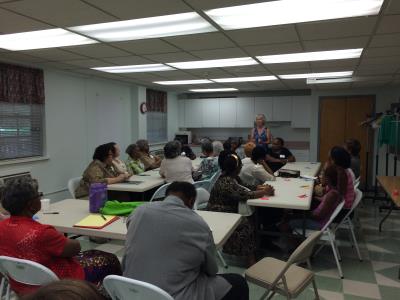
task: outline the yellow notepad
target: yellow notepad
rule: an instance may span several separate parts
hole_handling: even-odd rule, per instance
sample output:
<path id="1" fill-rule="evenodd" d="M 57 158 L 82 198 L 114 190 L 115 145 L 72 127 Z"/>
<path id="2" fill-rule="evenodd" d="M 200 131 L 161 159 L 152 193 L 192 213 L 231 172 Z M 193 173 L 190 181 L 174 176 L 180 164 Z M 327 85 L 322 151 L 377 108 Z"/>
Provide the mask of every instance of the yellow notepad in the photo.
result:
<path id="1" fill-rule="evenodd" d="M 115 221 L 119 218 L 118 216 L 104 215 L 103 216 L 99 214 L 89 214 L 89 215 L 74 225 L 74 227 L 80 227 L 87 228 L 100 229 Z"/>

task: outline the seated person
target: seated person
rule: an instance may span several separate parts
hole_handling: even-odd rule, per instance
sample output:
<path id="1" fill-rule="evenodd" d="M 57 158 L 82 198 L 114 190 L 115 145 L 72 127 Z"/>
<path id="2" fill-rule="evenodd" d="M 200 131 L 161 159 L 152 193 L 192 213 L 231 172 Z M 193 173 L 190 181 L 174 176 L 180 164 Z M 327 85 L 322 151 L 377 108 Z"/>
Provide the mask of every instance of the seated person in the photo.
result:
<path id="1" fill-rule="evenodd" d="M 220 155 L 221 168 L 222 172 L 211 191 L 209 200 L 207 210 L 220 212 L 235 213 L 239 213 L 239 202 L 244 203 L 249 199 L 260 198 L 267 195 L 271 195 L 275 192 L 272 187 L 268 185 L 258 186 L 248 186 L 249 190 L 242 186 L 239 176 L 242 166 L 240 158 L 231 153 L 223 151 Z M 223 247 L 223 251 L 228 254 L 237 256 L 245 260 L 251 264 L 255 262 L 255 230 L 252 217 L 243 217 L 241 223 L 233 233 Z"/>
<path id="2" fill-rule="evenodd" d="M 140 159 L 140 154 L 138 146 L 136 144 L 132 144 L 127 147 L 126 152 L 128 154 L 128 158 L 126 162 L 126 165 L 128 169 L 128 172 L 132 174 L 138 174 L 143 173 L 145 168 L 144 165 Z"/>
<path id="3" fill-rule="evenodd" d="M 244 160 L 249 160 L 251 159 L 251 155 L 253 150 L 256 146 L 256 144 L 252 142 L 249 142 L 244 145 L 244 150 L 245 158 L 241 160 L 244 164 Z"/>
<path id="4" fill-rule="evenodd" d="M 292 153 L 286 148 L 284 146 L 284 140 L 278 137 L 273 139 L 271 149 L 270 147 L 267 151 L 266 160 L 269 166 L 273 172 L 274 172 L 278 170 L 284 166 L 287 162 L 295 162 L 296 160 Z"/>
<path id="5" fill-rule="evenodd" d="M 149 151 L 149 145 L 147 140 L 138 140 L 136 143 L 139 149 L 140 157 L 140 161 L 144 164 L 145 170 L 146 171 L 154 169 L 159 168 L 161 163 L 161 159 L 159 157 L 151 155 Z"/>
<path id="6" fill-rule="evenodd" d="M 346 187 L 347 183 L 347 179 L 343 168 L 333 165 L 331 165 L 326 168 L 323 178 L 323 181 L 329 189 L 327 193 L 321 198 L 317 198 L 318 204 L 316 208 L 312 211 L 306 221 L 305 225 L 306 229 L 317 230 L 322 229 L 329 220 L 332 214 L 341 201 L 343 201 L 343 197 Z M 303 219 L 290 220 L 289 225 L 291 229 L 302 228 L 303 226 Z"/>
<path id="7" fill-rule="evenodd" d="M 66 238 L 63 234 L 59 232 L 52 226 L 42 224 L 34 220 L 33 217 L 41 208 L 41 201 L 42 193 L 38 193 L 38 185 L 36 180 L 28 178 L 21 178 L 7 183 L 2 194 L 2 205 L 10 214 L 10 218 L 0 222 L 0 255 L 8 256 L 33 261 L 43 265 L 51 270 L 61 279 L 67 278 L 72 279 L 86 280 L 100 287 L 105 276 L 112 274 L 121 275 L 121 267 L 117 257 L 112 254 L 97 250 L 90 250 L 82 253 L 80 243 L 78 240 Z M 37 286 L 25 285 L 11 280 L 10 284 L 13 291 L 20 295 L 26 294 L 38 288 Z"/>
<path id="8" fill-rule="evenodd" d="M 130 176 L 133 173 L 129 174 L 127 167 L 124 162 L 120 158 L 120 147 L 114 142 L 112 142 L 107 144 L 111 146 L 111 148 L 113 155 L 113 159 L 112 164 L 114 168 L 117 172 L 121 174 L 126 174 L 127 172 Z"/>
<path id="9" fill-rule="evenodd" d="M 198 171 L 201 172 L 203 181 L 204 180 L 206 180 L 212 177 L 219 170 L 218 161 L 218 157 L 213 156 L 213 150 L 212 143 L 208 141 L 204 141 L 201 146 L 202 152 L 202 156 L 203 158 L 200 164 Z"/>
<path id="10" fill-rule="evenodd" d="M 213 155 L 214 157 L 218 157 L 220 153 L 220 152 L 224 150 L 222 142 L 218 141 L 213 141 L 212 143 L 213 151 Z"/>
<path id="11" fill-rule="evenodd" d="M 256 146 L 252 151 L 252 154 L 251 158 L 247 158 L 243 159 L 243 166 L 240 172 L 239 176 L 241 180 L 245 186 L 254 186 L 261 185 L 267 181 L 271 181 L 275 180 L 274 174 L 268 172 L 269 168 L 265 161 L 266 152 L 264 147 L 260 146 Z"/>
<path id="12" fill-rule="evenodd" d="M 196 155 L 195 154 L 189 145 L 183 145 L 182 147 L 181 145 L 181 150 L 183 155 L 187 157 L 191 160 L 195 160 L 196 159 Z"/>
<path id="13" fill-rule="evenodd" d="M 96 148 L 93 156 L 93 160 L 85 170 L 82 176 L 80 183 L 75 192 L 75 198 L 81 198 L 89 196 L 89 188 L 92 183 L 100 183 L 111 184 L 123 182 L 129 178 L 129 174 L 125 173 L 121 174 L 117 172 L 113 166 L 113 146 L 110 144 L 103 144 Z"/>
<path id="14" fill-rule="evenodd" d="M 349 139 L 347 140 L 346 140 L 344 148 L 348 151 L 351 156 L 351 167 L 350 167 L 354 174 L 355 178 L 359 178 L 360 176 L 360 172 L 361 164 L 360 157 L 361 145 L 359 141 L 355 139 Z"/>
<path id="15" fill-rule="evenodd" d="M 196 196 L 196 191 L 193 185 L 186 182 L 173 182 L 166 191 L 167 198 L 163 201 L 145 204 L 136 209 L 129 217 L 127 221 L 127 232 L 125 246 L 126 251 L 123 260 L 123 276 L 153 284 L 168 292 L 175 300 L 186 300 L 190 299 L 205 300 L 233 299 L 240 300 L 249 299 L 249 290 L 245 280 L 240 274 L 217 274 L 218 268 L 216 261 L 216 251 L 212 233 L 209 227 L 199 215 L 192 210 Z"/>
<path id="16" fill-rule="evenodd" d="M 56 281 L 46 285 L 40 288 L 35 292 L 24 297 L 20 300 L 90 300 L 106 300 L 106 298 L 98 291 L 94 285 L 89 283 L 85 281 L 77 280 L 66 279 L 64 280 Z"/>
<path id="17" fill-rule="evenodd" d="M 180 155 L 182 154 L 180 141 L 172 141 L 167 143 L 164 147 L 164 154 L 165 158 L 162 160 L 160 168 L 159 173 L 167 182 L 182 181 L 192 183 L 194 182 L 192 175 L 194 171 L 191 160 L 188 157 Z"/>

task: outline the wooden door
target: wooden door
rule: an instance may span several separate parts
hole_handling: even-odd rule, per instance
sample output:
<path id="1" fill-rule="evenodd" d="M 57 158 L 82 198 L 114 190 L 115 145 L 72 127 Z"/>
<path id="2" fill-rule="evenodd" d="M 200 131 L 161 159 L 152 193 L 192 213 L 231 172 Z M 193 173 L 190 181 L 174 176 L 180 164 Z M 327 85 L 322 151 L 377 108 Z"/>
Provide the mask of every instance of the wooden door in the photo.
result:
<path id="1" fill-rule="evenodd" d="M 367 116 L 373 113 L 375 101 L 375 96 L 350 96 L 346 97 L 325 97 L 320 100 L 320 110 L 319 159 L 323 164 L 327 159 L 329 150 L 336 145 L 343 145 L 346 139 L 350 138 L 354 138 L 360 141 L 361 145 L 361 150 L 360 154 L 361 162 L 361 180 L 365 182 L 366 160 L 366 151 L 372 152 L 372 146 L 373 142 L 372 138 L 367 136 L 367 130 L 359 124 L 365 120 Z M 372 169 L 371 160 L 368 167 L 370 172 Z M 373 157 L 370 153 L 370 159 Z"/>
<path id="2" fill-rule="evenodd" d="M 346 98 L 340 97 L 337 98 L 331 97 L 327 98 L 323 98 L 320 103 L 320 121 L 319 144 L 319 159 L 323 165 L 326 161 L 328 157 L 328 154 L 331 148 L 336 145 L 343 145 L 345 136 L 346 126 Z"/>

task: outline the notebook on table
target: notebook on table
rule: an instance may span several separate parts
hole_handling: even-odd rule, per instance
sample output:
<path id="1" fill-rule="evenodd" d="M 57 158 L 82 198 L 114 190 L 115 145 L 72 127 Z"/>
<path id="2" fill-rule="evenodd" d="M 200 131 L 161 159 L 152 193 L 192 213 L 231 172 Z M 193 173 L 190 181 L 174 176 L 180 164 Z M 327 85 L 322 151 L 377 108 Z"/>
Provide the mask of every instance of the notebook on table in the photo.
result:
<path id="1" fill-rule="evenodd" d="M 117 216 L 108 215 L 94 214 L 90 214 L 77 223 L 72 226 L 77 227 L 86 228 L 97 229 L 101 229 L 115 221 L 119 219 L 119 217 Z"/>

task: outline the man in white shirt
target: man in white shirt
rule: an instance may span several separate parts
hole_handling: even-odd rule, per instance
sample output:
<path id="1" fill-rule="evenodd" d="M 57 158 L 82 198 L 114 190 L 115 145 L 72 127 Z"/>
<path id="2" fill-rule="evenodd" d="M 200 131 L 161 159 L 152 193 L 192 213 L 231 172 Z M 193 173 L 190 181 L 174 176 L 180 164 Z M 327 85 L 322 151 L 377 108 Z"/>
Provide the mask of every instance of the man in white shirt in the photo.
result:
<path id="1" fill-rule="evenodd" d="M 123 276 L 147 282 L 155 285 L 166 291 L 176 300 L 194 299 L 199 300 L 226 300 L 230 299 L 243 300 L 249 300 L 249 293 L 247 284 L 244 278 L 238 274 L 227 274 L 217 275 L 218 268 L 215 257 L 216 252 L 212 232 L 203 219 L 192 209 L 196 198 L 196 190 L 192 184 L 185 182 L 173 182 L 166 191 L 167 198 L 163 201 L 145 204 L 136 209 L 132 215 L 128 218 L 127 225 L 128 230 L 125 244 L 126 250 L 123 262 Z"/>
<path id="2" fill-rule="evenodd" d="M 243 165 L 239 176 L 243 183 L 247 186 L 256 186 L 261 185 L 267 181 L 271 181 L 275 180 L 275 178 L 265 161 L 266 151 L 262 146 L 256 146 L 251 153 L 251 158 L 247 157 L 242 160 Z"/>

